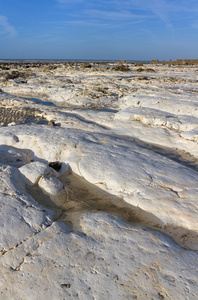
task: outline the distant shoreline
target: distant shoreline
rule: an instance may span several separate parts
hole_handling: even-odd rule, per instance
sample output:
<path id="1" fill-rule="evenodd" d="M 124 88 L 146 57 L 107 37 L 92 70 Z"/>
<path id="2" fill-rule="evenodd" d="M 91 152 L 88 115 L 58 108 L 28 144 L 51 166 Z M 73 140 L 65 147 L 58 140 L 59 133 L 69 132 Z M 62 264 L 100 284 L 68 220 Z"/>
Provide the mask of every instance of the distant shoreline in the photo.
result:
<path id="1" fill-rule="evenodd" d="M 165 61 L 166 60 L 160 61 L 158 59 L 154 60 L 147 61 L 145 60 L 117 60 L 87 59 L 0 59 L 0 64 L 31 64 L 41 64 L 39 65 L 48 64 L 78 64 L 108 64 L 134 64 L 141 65 L 145 64 L 174 65 L 198 65 L 198 59 L 181 59 Z"/>
<path id="2" fill-rule="evenodd" d="M 122 61 L 126 62 L 127 63 L 149 63 L 152 61 L 142 60 L 112 60 L 94 59 L 0 59 L 0 63 L 4 63 L 5 62 L 7 63 L 12 62 L 10 63 L 22 62 L 29 63 L 34 62 L 32 63 L 39 62 L 49 63 L 68 62 L 77 62 L 81 63 L 85 62 L 96 63 L 116 63 Z"/>

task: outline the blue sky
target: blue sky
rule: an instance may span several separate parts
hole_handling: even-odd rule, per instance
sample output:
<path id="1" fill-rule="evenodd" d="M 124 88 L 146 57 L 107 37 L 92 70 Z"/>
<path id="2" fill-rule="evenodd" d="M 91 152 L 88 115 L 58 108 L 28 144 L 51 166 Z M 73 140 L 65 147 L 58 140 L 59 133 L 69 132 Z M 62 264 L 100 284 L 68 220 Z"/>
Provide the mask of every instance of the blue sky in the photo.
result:
<path id="1" fill-rule="evenodd" d="M 149 60 L 154 59 L 165 60 L 181 58 L 198 58 L 198 0 L 97 0 L 4 0 L 0 0 L 0 59 L 83 59 L 104 59 Z"/>

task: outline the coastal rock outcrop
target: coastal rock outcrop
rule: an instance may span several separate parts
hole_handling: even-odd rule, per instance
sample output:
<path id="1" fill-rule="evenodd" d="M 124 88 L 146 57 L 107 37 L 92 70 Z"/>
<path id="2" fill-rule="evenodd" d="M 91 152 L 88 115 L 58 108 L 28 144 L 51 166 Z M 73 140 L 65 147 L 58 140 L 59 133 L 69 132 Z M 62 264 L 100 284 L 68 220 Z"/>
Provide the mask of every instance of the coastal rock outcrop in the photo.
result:
<path id="1" fill-rule="evenodd" d="M 35 63 L 4 65 L 0 72 L 0 77 L 5 71 L 22 73 L 28 70 L 27 83 L 22 83 L 17 77 L 1 82 L 0 105 L 0 204 L 0 260 L 1 294 L 2 299 L 12 299 L 13 295 L 18 299 L 123 299 L 196 299 L 198 288 L 197 270 L 198 266 L 198 190 L 197 186 L 198 174 L 198 112 L 197 108 L 198 98 L 197 73 L 193 65 L 178 68 L 160 64 L 152 65 L 153 72 L 146 63 L 141 69 L 148 71 L 141 81 L 136 65 L 127 63 L 127 73 L 123 73 L 122 64 L 113 63 L 93 64 L 89 67 L 79 63 Z"/>

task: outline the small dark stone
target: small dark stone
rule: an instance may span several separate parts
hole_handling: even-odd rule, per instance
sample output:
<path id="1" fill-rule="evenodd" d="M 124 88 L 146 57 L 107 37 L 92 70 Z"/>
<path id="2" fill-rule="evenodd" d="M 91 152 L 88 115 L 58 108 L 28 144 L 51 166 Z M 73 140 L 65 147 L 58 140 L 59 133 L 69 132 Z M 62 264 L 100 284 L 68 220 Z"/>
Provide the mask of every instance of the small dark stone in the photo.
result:
<path id="1" fill-rule="evenodd" d="M 135 78 L 137 78 L 137 80 L 149 80 L 149 78 L 145 76 L 140 76 Z"/>
<path id="2" fill-rule="evenodd" d="M 71 288 L 71 284 L 65 283 L 67 284 L 61 284 L 61 287 Z"/>
<path id="3" fill-rule="evenodd" d="M 158 295 L 160 299 L 164 299 L 165 297 L 163 292 L 161 290 L 158 294 Z"/>
<path id="4" fill-rule="evenodd" d="M 2 70 L 11 70 L 9 69 L 11 68 L 7 67 L 2 66 L 2 68 L 1 66 Z"/>
<path id="5" fill-rule="evenodd" d="M 117 280 L 119 280 L 119 276 L 117 274 L 113 277 Z"/>
<path id="6" fill-rule="evenodd" d="M 61 162 L 57 162 L 59 161 L 55 162 L 51 162 L 50 161 L 49 166 L 58 172 L 60 171 L 62 165 Z"/>
<path id="7" fill-rule="evenodd" d="M 52 120 L 48 122 L 48 125 L 52 126 L 56 126 L 55 122 Z"/>

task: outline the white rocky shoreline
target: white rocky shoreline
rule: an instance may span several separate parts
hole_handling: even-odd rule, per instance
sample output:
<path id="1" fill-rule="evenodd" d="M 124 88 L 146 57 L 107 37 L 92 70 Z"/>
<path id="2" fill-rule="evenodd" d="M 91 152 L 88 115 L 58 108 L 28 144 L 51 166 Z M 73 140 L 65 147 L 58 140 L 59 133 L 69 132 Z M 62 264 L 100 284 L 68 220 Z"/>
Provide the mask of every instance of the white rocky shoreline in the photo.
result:
<path id="1" fill-rule="evenodd" d="M 1 230 L 0 241 L 0 299 L 97 299 L 197 299 L 198 291 L 198 138 L 198 65 L 145 64 L 141 66 L 133 63 L 30 63 L 0 63 L 0 204 L 0 226 Z"/>

